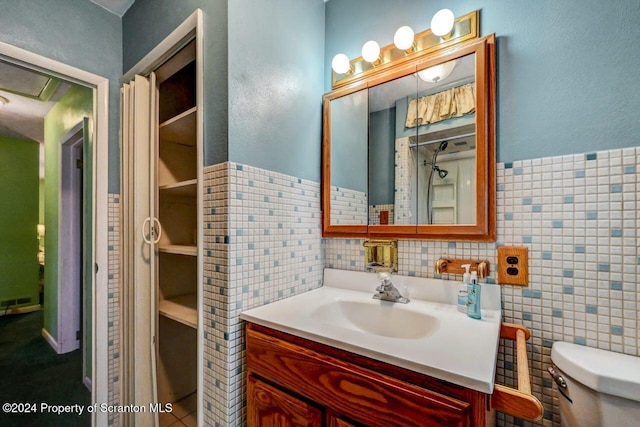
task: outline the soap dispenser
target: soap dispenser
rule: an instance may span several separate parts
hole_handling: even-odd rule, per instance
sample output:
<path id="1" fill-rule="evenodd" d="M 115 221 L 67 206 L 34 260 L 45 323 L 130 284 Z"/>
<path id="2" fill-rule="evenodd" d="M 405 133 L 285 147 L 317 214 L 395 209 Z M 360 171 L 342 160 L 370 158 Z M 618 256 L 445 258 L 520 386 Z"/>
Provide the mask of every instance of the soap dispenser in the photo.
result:
<path id="1" fill-rule="evenodd" d="M 470 264 L 465 264 L 461 266 L 466 270 L 463 276 L 463 280 L 460 284 L 458 290 L 458 294 L 457 305 L 458 311 L 467 314 L 468 312 L 468 286 L 470 282 L 470 276 L 469 272 Z"/>
<path id="2" fill-rule="evenodd" d="M 468 308 L 467 315 L 472 318 L 477 319 L 481 319 L 481 286 L 478 282 L 477 274 L 475 271 L 471 273 L 470 282 L 467 288 L 468 292 Z"/>

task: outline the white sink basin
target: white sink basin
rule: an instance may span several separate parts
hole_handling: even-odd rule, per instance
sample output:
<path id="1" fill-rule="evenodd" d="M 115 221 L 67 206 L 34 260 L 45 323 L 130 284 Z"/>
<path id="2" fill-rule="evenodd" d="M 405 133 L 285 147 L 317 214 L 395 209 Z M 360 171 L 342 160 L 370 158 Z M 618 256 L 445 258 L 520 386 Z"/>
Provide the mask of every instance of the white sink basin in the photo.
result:
<path id="1" fill-rule="evenodd" d="M 440 324 L 439 319 L 427 313 L 411 310 L 409 305 L 376 300 L 366 301 L 352 301 L 339 299 L 322 305 L 316 308 L 309 314 L 312 319 L 330 324 L 334 326 L 377 335 L 387 337 L 403 339 L 416 339 L 425 337 L 433 334 Z"/>
<path id="2" fill-rule="evenodd" d="M 500 287 L 496 285 L 482 285 L 482 320 L 475 320 L 457 311 L 457 283 L 452 281 L 393 275 L 391 279 L 402 295 L 412 300 L 407 304 L 395 303 L 372 299 L 379 281 L 376 274 L 370 273 L 325 269 L 323 287 L 285 299 L 244 311 L 240 318 L 247 321 L 395 365 L 485 393 L 491 394 L 493 390 L 501 318 Z"/>

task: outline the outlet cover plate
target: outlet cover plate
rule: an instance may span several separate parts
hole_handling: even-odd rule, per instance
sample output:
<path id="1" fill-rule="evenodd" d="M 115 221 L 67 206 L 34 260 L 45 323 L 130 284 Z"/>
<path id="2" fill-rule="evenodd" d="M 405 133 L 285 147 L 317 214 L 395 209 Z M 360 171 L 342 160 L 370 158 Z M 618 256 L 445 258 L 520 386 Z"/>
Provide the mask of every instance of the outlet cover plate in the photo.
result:
<path id="1" fill-rule="evenodd" d="M 528 247 L 520 246 L 500 246 L 497 251 L 498 253 L 497 265 L 498 279 L 498 284 L 508 284 L 522 286 L 528 286 Z"/>

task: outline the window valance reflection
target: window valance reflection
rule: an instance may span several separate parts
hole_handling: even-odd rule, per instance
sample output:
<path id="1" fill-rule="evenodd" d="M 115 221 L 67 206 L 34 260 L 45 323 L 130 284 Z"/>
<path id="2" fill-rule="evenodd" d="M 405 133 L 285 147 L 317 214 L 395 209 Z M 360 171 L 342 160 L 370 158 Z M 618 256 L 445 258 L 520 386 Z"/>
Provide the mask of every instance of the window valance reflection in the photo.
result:
<path id="1" fill-rule="evenodd" d="M 405 127 L 411 128 L 438 122 L 455 117 L 460 117 L 467 114 L 474 113 L 476 108 L 475 83 L 470 83 L 451 88 L 434 94 L 412 99 L 409 102 Z"/>

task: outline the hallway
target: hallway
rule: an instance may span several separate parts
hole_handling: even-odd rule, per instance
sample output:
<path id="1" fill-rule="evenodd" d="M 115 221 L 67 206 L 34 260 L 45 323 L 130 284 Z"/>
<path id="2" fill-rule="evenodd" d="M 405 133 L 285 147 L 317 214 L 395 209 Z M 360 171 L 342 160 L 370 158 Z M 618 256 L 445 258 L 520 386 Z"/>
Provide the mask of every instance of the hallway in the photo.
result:
<path id="1" fill-rule="evenodd" d="M 90 426 L 91 416 L 86 411 L 80 416 L 74 413 L 70 413 L 58 415 L 53 413 L 45 414 L 40 413 L 42 403 L 53 405 L 79 405 L 84 409 L 91 401 L 90 391 L 82 384 L 82 354 L 80 349 L 63 355 L 57 355 L 41 335 L 43 312 L 39 311 L 26 314 L 0 317 L 0 403 L 25 403 L 36 404 L 37 414 L 10 414 L 0 411 L 0 426 Z"/>

